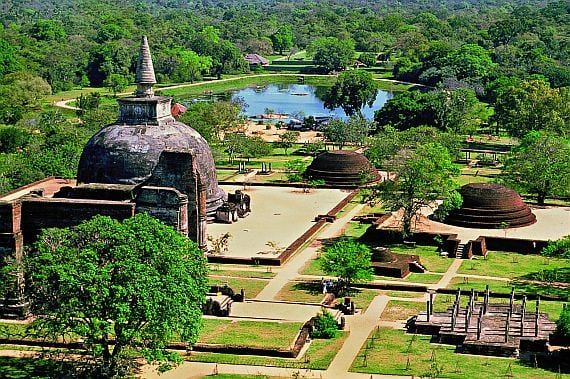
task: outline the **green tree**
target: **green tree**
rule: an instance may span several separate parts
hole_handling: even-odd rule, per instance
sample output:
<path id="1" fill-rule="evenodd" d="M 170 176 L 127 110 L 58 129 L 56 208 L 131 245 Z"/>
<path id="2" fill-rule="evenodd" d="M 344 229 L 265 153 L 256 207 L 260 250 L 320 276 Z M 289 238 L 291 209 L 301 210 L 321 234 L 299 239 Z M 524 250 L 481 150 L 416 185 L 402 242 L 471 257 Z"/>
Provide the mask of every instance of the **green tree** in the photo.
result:
<path id="1" fill-rule="evenodd" d="M 497 97 L 495 108 L 495 113 L 492 120 L 496 122 L 498 127 L 504 129 L 513 136 L 521 138 L 531 131 L 548 130 L 564 135 L 570 135 L 570 88 L 551 88 L 546 82 L 539 80 L 524 81 L 519 85 L 511 86 L 501 92 Z"/>
<path id="2" fill-rule="evenodd" d="M 313 328 L 311 334 L 311 338 L 322 338 L 326 339 L 335 338 L 338 334 L 338 324 L 333 315 L 327 310 L 323 309 L 322 313 L 318 314 L 315 318 Z"/>
<path id="3" fill-rule="evenodd" d="M 219 101 L 215 102 L 201 102 L 191 105 L 184 114 L 180 117 L 180 121 L 192 127 L 196 130 L 209 142 L 221 141 L 224 137 L 224 133 L 236 128 L 242 120 L 241 111 L 241 106 L 235 102 L 225 101 Z"/>
<path id="4" fill-rule="evenodd" d="M 191 344 L 196 342 L 201 323 L 201 306 L 204 302 L 207 289 L 207 272 L 206 261 L 202 253 L 192 241 L 146 214 L 141 214 L 121 222 L 106 217 L 98 216 L 71 229 L 45 229 L 26 258 L 25 269 L 31 303 L 37 319 L 36 327 L 52 338 L 74 335 L 82 338 L 85 347 L 98 370 L 94 376 L 113 377 L 126 374 L 125 369 L 134 358 L 126 349 L 138 350 L 150 361 L 176 360 L 177 354 L 165 351 L 165 345 L 176 338 Z"/>
<path id="5" fill-rule="evenodd" d="M 362 108 L 367 104 L 370 108 L 375 101 L 378 90 L 378 86 L 371 73 L 363 70 L 352 70 L 343 72 L 338 76 L 334 85 L 330 88 L 325 97 L 325 107 L 331 110 L 340 106 L 348 116 L 357 115 L 362 116 Z"/>
<path id="6" fill-rule="evenodd" d="M 436 143 L 428 143 L 423 145 L 418 145 L 415 150 L 401 149 L 387 164 L 387 168 L 396 173 L 396 178 L 379 184 L 374 193 L 379 196 L 386 208 L 396 211 L 401 210 L 402 233 L 404 238 L 412 237 L 412 225 L 419 211 L 424 207 L 433 207 L 437 199 L 446 200 L 458 185 L 453 179 L 459 175 L 459 169 L 453 164 L 451 156 L 445 147 Z"/>
<path id="7" fill-rule="evenodd" d="M 185 82 L 189 81 L 192 83 L 196 80 L 200 79 L 202 74 L 209 71 L 212 66 L 212 58 L 208 56 L 200 56 L 195 52 L 190 50 L 186 50 L 182 48 L 178 48 L 169 50 L 168 57 L 174 61 L 167 71 L 171 80 L 178 82 Z"/>
<path id="8" fill-rule="evenodd" d="M 294 131 L 287 131 L 284 133 L 279 135 L 279 140 L 275 143 L 276 147 L 283 148 L 286 155 L 288 154 L 288 149 L 292 147 L 299 137 L 301 133 Z"/>
<path id="9" fill-rule="evenodd" d="M 341 40 L 335 37 L 322 37 L 317 39 L 308 47 L 307 51 L 313 58 L 314 64 L 322 68 L 327 72 L 336 71 L 340 71 L 344 69 L 352 63 L 356 54 L 354 42 L 349 39 Z"/>
<path id="10" fill-rule="evenodd" d="M 4 75 L 18 70 L 22 67 L 16 54 L 17 50 L 16 47 L 12 45 L 7 41 L 0 38 L 0 81 Z"/>
<path id="11" fill-rule="evenodd" d="M 130 81 L 128 77 L 124 75 L 120 74 L 111 74 L 104 80 L 104 85 L 109 88 L 110 91 L 112 91 L 114 96 L 115 96 L 120 92 L 126 89 Z"/>
<path id="12" fill-rule="evenodd" d="M 46 41 L 53 41 L 62 40 L 67 36 L 60 21 L 48 19 L 40 19 L 36 21 L 31 30 L 31 35 L 35 38 L 39 40 Z"/>
<path id="13" fill-rule="evenodd" d="M 0 153 L 11 153 L 15 152 L 19 149 L 24 148 L 28 143 L 30 139 L 30 136 L 28 132 L 22 128 L 14 126 L 8 126 L 4 127 L 0 127 Z"/>
<path id="14" fill-rule="evenodd" d="M 338 277 L 341 291 L 350 291 L 351 284 L 359 282 L 372 280 L 373 271 L 371 265 L 372 253 L 369 247 L 352 239 L 342 239 L 325 248 L 320 260 L 320 264 L 322 269 L 326 274 Z"/>
<path id="15" fill-rule="evenodd" d="M 505 183 L 522 192 L 537 195 L 537 202 L 543 205 L 547 196 L 567 196 L 570 192 L 570 145 L 569 141 L 555 135 L 543 132 L 531 132 L 524 137 L 519 146 L 514 149 L 512 153 L 507 159 L 504 166 L 502 179 Z"/>
<path id="16" fill-rule="evenodd" d="M 308 164 L 305 160 L 301 159 L 295 159 L 293 160 L 289 160 L 285 163 L 286 175 L 289 182 L 293 182 L 298 183 L 304 181 L 305 172 L 307 168 Z"/>
<path id="17" fill-rule="evenodd" d="M 496 66 L 496 64 L 492 62 L 489 52 L 479 45 L 471 44 L 466 44 L 449 55 L 447 61 L 447 65 L 455 72 L 458 79 L 464 79 L 469 78 L 473 79 L 478 78 L 487 78 L 492 72 Z"/>
<path id="18" fill-rule="evenodd" d="M 556 334 L 567 339 L 570 338 L 570 306 L 566 303 L 563 308 L 560 314 L 559 318 L 556 322 L 557 327 L 556 330 Z"/>
<path id="19" fill-rule="evenodd" d="M 548 257 L 552 257 L 570 259 L 570 235 L 554 241 L 549 241 L 548 244 L 541 252 L 542 255 Z"/>
<path id="20" fill-rule="evenodd" d="M 271 39 L 274 51 L 279 51 L 279 55 L 283 55 L 283 50 L 287 50 L 293 47 L 294 42 L 294 38 L 293 33 L 291 27 L 287 25 L 279 28 L 278 31 L 271 35 Z"/>
<path id="21" fill-rule="evenodd" d="M 359 116 L 352 116 L 349 120 L 345 121 L 338 119 L 334 119 L 325 127 L 324 134 L 325 139 L 339 146 L 340 150 L 347 144 L 363 144 L 371 128 L 371 123 L 365 119 Z"/>

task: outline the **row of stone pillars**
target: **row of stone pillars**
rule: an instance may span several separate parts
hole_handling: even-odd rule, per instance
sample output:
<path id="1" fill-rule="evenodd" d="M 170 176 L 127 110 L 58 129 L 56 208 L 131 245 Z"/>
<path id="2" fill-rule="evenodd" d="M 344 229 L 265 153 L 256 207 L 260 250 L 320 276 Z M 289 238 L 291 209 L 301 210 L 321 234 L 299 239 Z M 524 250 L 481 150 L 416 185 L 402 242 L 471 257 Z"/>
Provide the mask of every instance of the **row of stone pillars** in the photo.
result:
<path id="1" fill-rule="evenodd" d="M 261 165 L 261 170 L 260 172 L 264 174 L 273 172 L 272 171 L 272 163 L 268 163 L 262 162 Z M 245 161 L 239 161 L 238 164 L 238 172 L 241 173 L 245 173 L 247 172 L 246 163 Z"/>
<path id="2" fill-rule="evenodd" d="M 480 340 L 482 332 L 483 316 L 487 314 L 489 309 L 489 304 L 490 294 L 489 285 L 487 285 L 484 294 L 484 299 L 477 316 L 477 340 Z M 475 308 L 475 301 L 477 297 L 477 293 L 472 288 L 469 297 L 469 301 L 466 306 L 464 327 L 465 333 L 468 333 L 469 327 Z M 510 330 L 510 324 L 512 316 L 514 312 L 515 290 L 513 286 L 510 294 L 509 305 L 505 327 L 504 339 L 507 343 Z M 460 309 L 461 291 L 461 287 L 456 291 L 456 295 L 452 310 L 451 319 L 451 332 L 455 331 Z M 524 324 L 526 316 L 527 296 L 523 295 L 521 308 L 520 337 L 524 336 Z M 534 336 L 538 338 L 539 330 L 540 296 L 537 296 L 534 321 Z M 433 311 L 433 301 L 434 293 L 430 291 L 427 303 L 427 321 L 430 322 Z"/>

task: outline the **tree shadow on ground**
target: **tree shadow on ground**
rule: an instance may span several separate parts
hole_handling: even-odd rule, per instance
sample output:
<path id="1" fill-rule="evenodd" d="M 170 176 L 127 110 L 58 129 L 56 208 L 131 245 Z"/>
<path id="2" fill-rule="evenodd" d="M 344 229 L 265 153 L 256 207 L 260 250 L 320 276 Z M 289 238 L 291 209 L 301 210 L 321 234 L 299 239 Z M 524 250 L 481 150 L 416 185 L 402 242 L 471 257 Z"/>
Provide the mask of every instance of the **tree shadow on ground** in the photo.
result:
<path id="1" fill-rule="evenodd" d="M 542 283 L 530 282 L 516 279 L 511 282 L 514 287 L 517 293 L 526 294 L 534 294 L 542 296 L 550 297 L 554 297 L 562 301 L 568 301 L 569 297 L 569 287 L 555 286 L 551 283 L 546 282 Z"/>
<path id="2" fill-rule="evenodd" d="M 530 273 L 523 276 L 519 277 L 519 279 L 532 280 L 536 280 L 538 281 L 549 282 L 570 283 L 570 267 L 563 267 L 554 269 L 542 270 L 535 272 Z"/>
<path id="3" fill-rule="evenodd" d="M 45 359 L 23 358 L 0 357 L 0 377 L 8 379 L 41 378 L 77 378 L 78 376 L 73 364 L 69 362 L 61 362 Z M 86 375 L 82 377 L 84 378 L 90 377 Z"/>
<path id="4" fill-rule="evenodd" d="M 298 291 L 302 291 L 307 293 L 311 295 L 318 295 L 322 294 L 322 288 L 320 284 L 321 283 L 313 282 L 298 282 L 300 283 L 295 283 L 292 288 L 293 290 Z"/>

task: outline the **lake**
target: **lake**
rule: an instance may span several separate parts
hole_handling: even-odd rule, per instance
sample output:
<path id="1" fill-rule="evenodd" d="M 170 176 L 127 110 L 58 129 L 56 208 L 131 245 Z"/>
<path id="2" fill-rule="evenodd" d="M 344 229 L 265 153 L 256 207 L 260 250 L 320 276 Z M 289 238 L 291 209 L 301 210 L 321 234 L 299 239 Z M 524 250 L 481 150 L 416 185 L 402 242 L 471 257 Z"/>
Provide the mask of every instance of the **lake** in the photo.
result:
<path id="1" fill-rule="evenodd" d="M 250 87 L 231 92 L 231 100 L 242 99 L 247 106 L 244 113 L 248 116 L 252 116 L 264 114 L 266 109 L 270 109 L 277 113 L 288 114 L 290 115 L 302 112 L 304 116 L 320 116 L 329 115 L 340 118 L 346 119 L 347 117 L 342 108 L 337 108 L 332 111 L 324 107 L 324 103 L 322 99 L 328 88 L 302 84 L 272 84 L 260 87 Z M 389 99 L 393 97 L 393 93 L 385 91 L 379 90 L 372 107 L 364 106 L 363 113 L 366 118 L 372 119 L 375 111 L 381 108 Z"/>

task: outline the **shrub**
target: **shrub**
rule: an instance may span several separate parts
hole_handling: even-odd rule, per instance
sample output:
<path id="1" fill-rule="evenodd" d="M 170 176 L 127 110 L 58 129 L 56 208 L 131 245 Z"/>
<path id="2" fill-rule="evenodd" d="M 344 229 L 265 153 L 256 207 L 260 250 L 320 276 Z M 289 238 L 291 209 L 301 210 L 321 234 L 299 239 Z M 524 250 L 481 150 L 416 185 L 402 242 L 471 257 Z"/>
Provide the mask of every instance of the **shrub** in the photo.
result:
<path id="1" fill-rule="evenodd" d="M 462 206 L 463 200 L 460 193 L 456 191 L 451 192 L 449 197 L 445 199 L 441 205 L 436 209 L 433 215 L 434 219 L 437 221 L 443 222 L 450 212 L 456 209 L 458 209 Z"/>
<path id="2" fill-rule="evenodd" d="M 549 241 L 548 245 L 542 250 L 541 254 L 548 257 L 553 257 L 570 259 L 570 235 L 555 241 Z"/>
<path id="3" fill-rule="evenodd" d="M 319 338 L 328 339 L 336 337 L 338 330 L 338 325 L 335 319 L 331 313 L 324 309 L 321 314 L 317 315 L 314 320 L 314 326 L 311 334 L 311 338 Z"/>
<path id="4" fill-rule="evenodd" d="M 570 308 L 569 304 L 565 304 L 562 310 L 559 318 L 556 323 L 557 325 L 556 334 L 566 339 L 570 338 Z"/>

